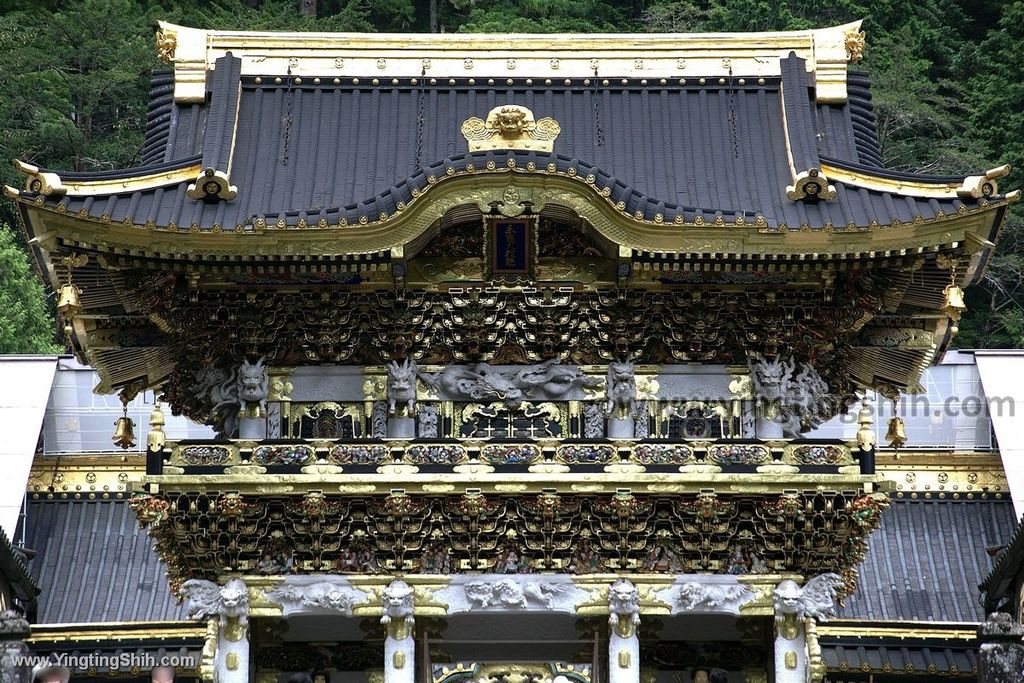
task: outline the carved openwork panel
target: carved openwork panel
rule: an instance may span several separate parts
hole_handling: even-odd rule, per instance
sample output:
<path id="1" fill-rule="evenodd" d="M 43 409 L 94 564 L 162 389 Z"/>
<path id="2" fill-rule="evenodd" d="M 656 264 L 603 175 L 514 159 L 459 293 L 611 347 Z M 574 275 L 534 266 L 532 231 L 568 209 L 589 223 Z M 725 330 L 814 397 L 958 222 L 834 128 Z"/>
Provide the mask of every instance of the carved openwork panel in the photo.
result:
<path id="1" fill-rule="evenodd" d="M 312 491 L 302 495 L 247 495 L 212 491 L 137 496 L 131 503 L 150 532 L 174 582 L 235 572 L 244 574 L 306 572 L 374 573 L 379 572 L 447 573 L 485 572 L 508 573 L 537 572 L 573 573 L 618 572 L 722 573 L 795 572 L 810 576 L 839 569 L 853 585 L 854 569 L 864 556 L 867 535 L 879 522 L 879 513 L 889 503 L 884 496 L 852 491 L 804 491 L 781 494 L 640 494 L 589 495 L 572 493 L 411 495 L 400 491 L 389 495 L 343 495 Z"/>

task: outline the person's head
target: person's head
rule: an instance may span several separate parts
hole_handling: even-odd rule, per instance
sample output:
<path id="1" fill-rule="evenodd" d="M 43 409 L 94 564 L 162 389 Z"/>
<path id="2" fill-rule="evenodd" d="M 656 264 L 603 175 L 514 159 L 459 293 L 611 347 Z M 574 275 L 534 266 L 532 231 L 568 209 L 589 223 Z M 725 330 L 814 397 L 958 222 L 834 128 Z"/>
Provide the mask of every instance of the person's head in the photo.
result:
<path id="1" fill-rule="evenodd" d="M 312 678 L 308 674 L 302 673 L 293 673 L 286 679 L 286 683 L 312 683 Z"/>
<path id="2" fill-rule="evenodd" d="M 323 671 L 317 671 L 312 674 L 312 683 L 330 683 L 330 676 L 327 672 Z"/>
<path id="3" fill-rule="evenodd" d="M 70 669 L 55 663 L 48 662 L 37 665 L 33 670 L 33 683 L 68 683 L 70 676 Z"/>
<path id="4" fill-rule="evenodd" d="M 692 675 L 693 683 L 709 683 L 709 672 L 705 669 L 695 669 Z"/>
<path id="5" fill-rule="evenodd" d="M 175 669 L 170 666 L 158 666 L 151 670 L 151 683 L 173 683 L 175 676 Z"/>

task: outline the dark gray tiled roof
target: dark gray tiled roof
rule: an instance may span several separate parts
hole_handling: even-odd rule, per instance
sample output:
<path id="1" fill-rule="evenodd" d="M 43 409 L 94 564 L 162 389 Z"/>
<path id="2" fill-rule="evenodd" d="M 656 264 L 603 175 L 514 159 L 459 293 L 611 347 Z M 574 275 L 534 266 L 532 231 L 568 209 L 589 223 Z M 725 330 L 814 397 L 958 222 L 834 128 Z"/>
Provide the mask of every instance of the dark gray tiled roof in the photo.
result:
<path id="1" fill-rule="evenodd" d="M 26 519 L 26 545 L 37 552 L 29 567 L 32 577 L 42 590 L 39 598 L 38 623 L 71 623 L 180 620 L 184 618 L 184 607 L 176 604 L 169 590 L 164 570 L 145 531 L 139 530 L 135 514 L 124 501 L 29 501 Z"/>
<path id="2" fill-rule="evenodd" d="M 594 186 L 631 214 L 672 223 L 679 214 L 685 222 L 763 218 L 768 227 L 886 225 L 955 214 L 960 207 L 977 208 L 977 200 L 915 198 L 835 183 L 836 200 L 808 203 L 786 199 L 786 186 L 792 182 L 788 148 L 801 171 L 823 162 L 877 172 L 881 164 L 867 77 L 851 72 L 846 104 L 817 104 L 813 99 L 811 77 L 796 56 L 783 60 L 781 77 L 759 79 L 738 74 L 721 83 L 718 78 L 643 82 L 571 80 L 569 84 L 515 79 L 511 85 L 463 79 L 373 84 L 370 79 L 303 79 L 239 76 L 238 59 L 221 57 L 210 81 L 207 104 L 175 104 L 171 75 L 156 75 L 141 169 L 117 172 L 123 176 L 194 164 L 225 166 L 228 143 L 236 132 L 230 182 L 239 189 L 235 200 L 209 203 L 186 198 L 187 183 L 133 193 L 46 199 L 47 205 L 121 222 L 231 229 L 261 222 L 284 225 L 373 221 L 381 214 L 392 215 L 428 184 L 429 176 L 442 179 L 471 165 L 479 171 L 492 161 L 497 169 L 555 166 L 559 172 L 595 177 Z M 506 151 L 469 154 L 459 126 L 470 117 L 485 117 L 492 106 L 516 104 L 531 108 L 537 118 L 552 116 L 562 127 L 552 153 Z M 105 175 L 60 173 L 67 179 Z M 235 130 L 235 102 L 240 101 Z"/>
<path id="3" fill-rule="evenodd" d="M 963 501 L 943 500 L 893 500 L 890 508 L 883 513 L 881 527 L 870 536 L 868 556 L 860 568 L 859 588 L 839 613 L 840 618 L 879 620 L 981 622 L 985 617 L 977 586 L 991 569 L 993 561 L 986 553 L 986 547 L 1006 543 L 1012 535 L 1017 523 L 1010 500 Z"/>

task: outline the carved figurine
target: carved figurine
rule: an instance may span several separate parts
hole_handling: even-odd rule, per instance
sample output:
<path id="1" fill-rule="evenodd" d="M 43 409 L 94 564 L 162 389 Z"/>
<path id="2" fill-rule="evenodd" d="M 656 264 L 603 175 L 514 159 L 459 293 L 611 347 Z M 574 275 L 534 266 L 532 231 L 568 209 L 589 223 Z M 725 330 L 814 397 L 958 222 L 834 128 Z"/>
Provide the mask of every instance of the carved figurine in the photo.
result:
<path id="1" fill-rule="evenodd" d="M 203 368 L 196 373 L 195 380 L 196 391 L 199 397 L 209 403 L 211 407 L 210 412 L 211 424 L 223 439 L 237 436 L 239 405 L 237 375 L 235 371 L 229 372 L 211 365 Z"/>
<path id="2" fill-rule="evenodd" d="M 600 382 L 584 374 L 578 367 L 571 365 L 561 365 L 560 359 L 556 358 L 537 365 L 529 366 L 518 372 L 515 377 L 515 384 L 525 389 L 532 387 L 538 388 L 549 398 L 557 398 L 565 395 L 575 388 L 596 388 L 600 386 Z"/>
<path id="3" fill-rule="evenodd" d="M 595 403 L 587 403 L 583 409 L 583 437 L 589 439 L 599 439 L 604 437 L 605 426 L 603 413 L 599 404 Z"/>
<path id="4" fill-rule="evenodd" d="M 771 573 L 771 570 L 767 563 L 755 552 L 750 552 L 750 572 L 754 574 L 764 574 Z"/>
<path id="5" fill-rule="evenodd" d="M 427 574 L 451 574 L 453 570 L 452 559 L 445 546 L 438 542 L 431 544 L 423 550 L 420 560 L 420 572 Z"/>
<path id="6" fill-rule="evenodd" d="M 827 573 L 809 579 L 802 588 L 792 580 L 782 581 L 774 591 L 774 607 L 777 615 L 795 614 L 799 622 L 809 617 L 822 622 L 834 615 L 839 590 L 843 585 L 843 578 L 833 573 Z"/>
<path id="7" fill-rule="evenodd" d="M 589 539 L 584 539 L 579 544 L 571 557 L 567 567 L 568 573 L 579 574 L 598 573 L 603 567 L 603 561 L 600 555 L 594 548 Z"/>
<path id="8" fill-rule="evenodd" d="M 396 414 L 396 408 L 401 405 L 401 414 L 406 415 L 415 414 L 416 386 L 417 368 L 415 362 L 410 359 L 406 359 L 400 364 L 392 360 L 387 366 L 387 385 L 386 389 L 390 414 Z"/>
<path id="9" fill-rule="evenodd" d="M 269 372 L 267 367 L 263 365 L 263 358 L 252 364 L 246 359 L 240 368 L 238 374 L 238 398 L 240 414 L 246 414 L 255 405 L 259 415 L 265 415 L 267 400 L 269 396 Z"/>
<path id="10" fill-rule="evenodd" d="M 608 596 L 609 624 L 621 637 L 628 637 L 635 633 L 636 628 L 640 622 L 639 591 L 633 583 L 627 579 L 620 578 L 610 587 Z"/>
<path id="11" fill-rule="evenodd" d="M 414 593 L 412 588 L 405 582 L 401 580 L 395 580 L 382 590 L 383 614 L 380 622 L 385 626 L 389 626 L 394 622 L 404 622 L 405 626 L 411 627 L 414 623 L 413 608 Z"/>
<path id="12" fill-rule="evenodd" d="M 772 359 L 758 356 L 751 359 L 750 368 L 751 377 L 756 395 L 768 417 L 781 422 L 786 433 L 793 436 L 819 425 L 828 417 L 827 412 L 829 388 L 818 372 L 808 363 L 798 365 L 794 359 L 779 357 Z"/>
<path id="13" fill-rule="evenodd" d="M 727 562 L 726 571 L 727 574 L 738 575 L 747 574 L 749 571 L 749 566 L 742 548 L 737 546 L 733 550 Z"/>
<path id="14" fill-rule="evenodd" d="M 521 570 L 521 560 L 517 551 L 510 546 L 499 560 L 496 566 L 496 572 L 506 574 L 518 574 Z"/>
<path id="15" fill-rule="evenodd" d="M 218 617 L 222 628 L 227 625 L 228 619 L 237 619 L 242 626 L 247 625 L 249 606 L 247 585 L 241 579 L 231 579 L 222 588 L 210 581 L 194 579 L 190 579 L 183 584 L 181 590 L 188 603 L 187 610 L 190 619 L 200 619 Z"/>
<path id="16" fill-rule="evenodd" d="M 363 545 L 345 546 L 340 550 L 338 559 L 335 562 L 336 570 L 340 573 L 359 573 L 370 574 L 375 573 L 379 570 L 379 566 L 376 561 L 372 552 L 369 548 Z"/>
<path id="17" fill-rule="evenodd" d="M 540 364 L 528 366 L 518 370 L 501 371 L 485 362 L 469 366 L 454 365 L 434 374 L 421 374 L 423 381 L 447 397 L 482 401 L 486 400 L 503 402 L 509 409 L 516 409 L 527 398 L 550 399 L 565 396 L 575 389 L 595 388 L 599 383 L 586 375 L 574 365 L 561 365 L 559 359 L 553 359 Z"/>
<path id="18" fill-rule="evenodd" d="M 439 417 L 437 405 L 422 405 L 418 411 L 418 436 L 425 439 L 436 438 L 439 436 Z"/>
<path id="19" fill-rule="evenodd" d="M 271 552 L 265 550 L 257 564 L 257 572 L 262 575 L 274 575 L 280 573 L 281 568 L 279 564 L 270 553 Z"/>
<path id="20" fill-rule="evenodd" d="M 675 552 L 663 544 L 657 544 L 651 550 L 645 559 L 643 566 L 644 571 L 659 573 L 662 572 L 679 572 L 683 571 L 683 564 Z"/>
<path id="21" fill-rule="evenodd" d="M 637 412 L 635 369 L 634 364 L 627 362 L 613 362 L 608 365 L 605 388 L 607 399 L 606 410 L 609 416 L 620 418 L 626 418 L 635 416 Z"/>
<path id="22" fill-rule="evenodd" d="M 524 391 L 513 383 L 511 378 L 485 363 L 479 363 L 473 366 L 450 366 L 438 373 L 421 375 L 425 382 L 449 396 L 470 399 L 477 401 L 488 400 L 502 401 L 508 408 L 516 409 L 524 400 Z"/>

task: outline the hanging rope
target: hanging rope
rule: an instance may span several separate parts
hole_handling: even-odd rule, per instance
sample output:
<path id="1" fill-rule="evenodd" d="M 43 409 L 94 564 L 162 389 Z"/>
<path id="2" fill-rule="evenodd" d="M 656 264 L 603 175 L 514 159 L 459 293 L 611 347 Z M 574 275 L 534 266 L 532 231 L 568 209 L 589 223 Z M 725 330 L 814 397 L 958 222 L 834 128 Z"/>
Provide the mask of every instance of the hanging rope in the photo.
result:
<path id="1" fill-rule="evenodd" d="M 292 73 L 292 69 L 289 65 L 287 72 L 287 83 L 285 93 L 285 113 L 281 120 L 283 143 L 282 155 L 279 159 L 280 166 L 287 166 L 289 158 L 290 138 L 290 133 L 293 121 L 293 103 L 294 91 Z"/>
<path id="2" fill-rule="evenodd" d="M 417 94 L 417 114 L 415 159 L 413 173 L 416 173 L 421 167 L 423 146 L 424 109 L 425 91 L 424 87 L 426 68 L 424 65 L 421 69 L 421 77 L 418 85 Z"/>

